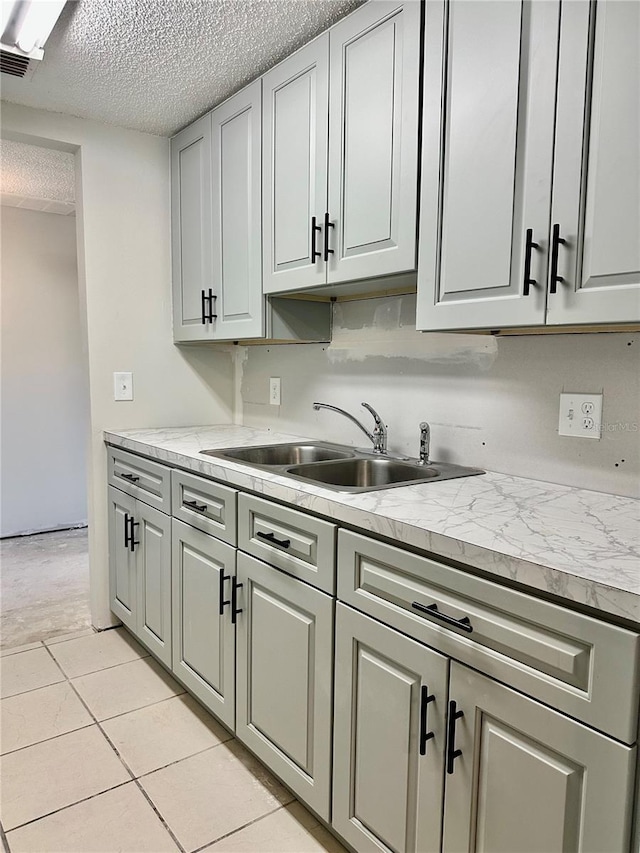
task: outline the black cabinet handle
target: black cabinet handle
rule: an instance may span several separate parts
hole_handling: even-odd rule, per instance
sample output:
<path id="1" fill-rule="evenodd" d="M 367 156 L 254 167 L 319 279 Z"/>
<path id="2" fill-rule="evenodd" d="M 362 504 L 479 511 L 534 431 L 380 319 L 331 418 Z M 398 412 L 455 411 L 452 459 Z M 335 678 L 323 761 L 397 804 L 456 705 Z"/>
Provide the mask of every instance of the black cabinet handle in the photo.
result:
<path id="1" fill-rule="evenodd" d="M 189 501 L 191 500 L 183 500 L 183 506 L 191 509 L 197 512 L 202 513 L 206 512 L 207 506 L 205 505 L 199 505 L 195 500 Z"/>
<path id="2" fill-rule="evenodd" d="M 207 318 L 206 305 L 207 299 L 204 288 L 201 292 L 201 322 L 203 325 L 207 322 Z"/>
<path id="3" fill-rule="evenodd" d="M 121 473 L 119 476 L 123 479 L 127 480 L 127 481 L 132 483 L 136 483 L 138 482 L 140 478 L 139 477 L 129 473 Z"/>
<path id="4" fill-rule="evenodd" d="M 334 250 L 329 248 L 329 228 L 333 229 L 335 227 L 334 223 L 329 221 L 329 214 L 327 211 L 324 216 L 324 229 L 325 233 L 324 250 L 324 259 L 325 263 L 329 261 L 329 255 L 334 253 Z"/>
<path id="5" fill-rule="evenodd" d="M 558 261 L 559 245 L 566 245 L 566 240 L 560 236 L 560 224 L 554 224 L 552 234 L 552 249 L 551 260 L 550 283 L 550 293 L 554 295 L 557 291 L 557 284 L 564 282 L 564 278 L 558 275 Z"/>
<path id="6" fill-rule="evenodd" d="M 456 627 L 470 634 L 473 630 L 468 616 L 458 619 L 447 615 L 439 611 L 436 603 L 425 606 L 415 600 L 412 604 L 412 608 L 452 626 Z"/>
<path id="7" fill-rule="evenodd" d="M 124 547 L 125 549 L 129 548 L 129 522 L 130 516 L 125 511 L 124 518 Z"/>
<path id="8" fill-rule="evenodd" d="M 524 278 L 523 287 L 523 296 L 528 296 L 530 291 L 530 286 L 537 286 L 537 280 L 531 278 L 531 269 L 532 249 L 539 249 L 539 244 L 533 241 L 533 229 L 527 229 L 526 233 L 525 244 Z"/>
<path id="9" fill-rule="evenodd" d="M 243 583 L 238 583 L 236 578 L 234 576 L 232 579 L 231 606 L 231 622 L 235 625 L 237 620 L 237 616 L 243 612 L 242 608 L 237 608 L 237 590 L 243 587 Z"/>
<path id="10" fill-rule="evenodd" d="M 130 526 L 129 539 L 128 543 L 131 552 L 135 552 L 135 546 L 139 544 L 139 541 L 135 539 L 135 532 L 134 528 L 140 525 L 134 521 L 134 516 L 129 516 L 129 528 Z"/>
<path id="11" fill-rule="evenodd" d="M 213 323 L 217 318 L 217 314 L 213 313 L 214 304 L 215 304 L 217 300 L 217 296 L 213 294 L 212 288 L 209 288 L 208 293 L 207 300 L 209 304 L 209 308 L 207 318 L 208 322 Z"/>
<path id="12" fill-rule="evenodd" d="M 258 531 L 256 534 L 257 537 L 264 539 L 272 543 L 280 546 L 284 548 L 289 548 L 291 544 L 291 539 L 278 540 L 273 532 L 265 533 Z"/>
<path id="13" fill-rule="evenodd" d="M 201 292 L 201 320 L 202 324 L 206 324 L 208 322 L 212 322 L 217 318 L 217 314 L 212 313 L 214 304 L 217 300 L 217 296 L 213 292 L 211 288 L 208 288 L 208 293 L 203 289 Z"/>
<path id="14" fill-rule="evenodd" d="M 316 232 L 319 232 L 323 229 L 315 223 L 318 221 L 314 215 L 311 220 L 311 259 L 312 263 L 315 263 L 316 259 L 322 256 L 322 253 L 316 250 Z"/>
<path id="15" fill-rule="evenodd" d="M 231 601 L 224 598 L 224 585 L 225 581 L 231 579 L 231 575 L 225 575 L 223 569 L 219 575 L 219 615 L 222 616 L 224 612 L 224 606 L 231 604 Z"/>
<path id="16" fill-rule="evenodd" d="M 426 755 L 426 749 L 427 741 L 434 738 L 435 736 L 433 731 L 427 732 L 427 714 L 428 704 L 435 701 L 435 695 L 429 693 L 428 686 L 423 685 L 421 689 L 420 729 L 420 756 Z"/>
<path id="17" fill-rule="evenodd" d="M 464 716 L 464 712 L 457 710 L 457 704 L 453 699 L 449 703 L 449 713 L 447 731 L 447 774 L 452 775 L 454 771 L 454 762 L 456 758 L 462 755 L 462 750 L 455 748 L 455 743 L 456 721 Z"/>

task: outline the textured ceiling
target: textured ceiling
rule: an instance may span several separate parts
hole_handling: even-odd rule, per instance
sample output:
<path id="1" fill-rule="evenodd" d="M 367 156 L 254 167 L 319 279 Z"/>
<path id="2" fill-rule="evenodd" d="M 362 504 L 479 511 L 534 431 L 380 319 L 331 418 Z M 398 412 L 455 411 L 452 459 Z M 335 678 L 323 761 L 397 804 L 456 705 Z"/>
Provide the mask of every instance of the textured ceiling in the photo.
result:
<path id="1" fill-rule="evenodd" d="M 171 135 L 214 106 L 360 4 L 363 0 L 74 0 L 67 5 L 46 46 L 44 59 L 30 79 L 2 78 L 2 98 L 21 104 L 88 118 L 160 135 Z"/>
<path id="2" fill-rule="evenodd" d="M 75 194 L 75 179 L 74 158 L 72 154 L 31 145 L 0 140 L 0 185 L 2 192 L 2 203 L 14 206 L 25 206 L 24 199 L 33 199 L 43 203 L 51 202 L 62 203 L 54 205 L 55 213 L 67 208 L 73 209 Z"/>

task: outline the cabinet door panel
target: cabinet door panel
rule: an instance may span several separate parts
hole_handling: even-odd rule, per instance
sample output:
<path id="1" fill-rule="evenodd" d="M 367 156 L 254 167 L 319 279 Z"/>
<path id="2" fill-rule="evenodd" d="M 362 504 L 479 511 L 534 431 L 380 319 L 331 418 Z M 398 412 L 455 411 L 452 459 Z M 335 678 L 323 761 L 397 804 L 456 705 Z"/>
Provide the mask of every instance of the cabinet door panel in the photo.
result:
<path id="1" fill-rule="evenodd" d="M 337 24 L 330 32 L 331 83 L 329 121 L 329 214 L 336 228 L 327 236 L 333 252 L 329 262 L 328 281 L 336 282 L 372 277 L 415 269 L 419 61 L 420 43 L 420 3 L 377 2 L 364 7 Z"/>
<path id="2" fill-rule="evenodd" d="M 261 220 L 261 82 L 259 79 L 214 110 L 212 116 L 213 186 L 214 199 L 213 212 L 213 238 L 214 276 L 219 288 L 216 308 L 215 337 L 219 339 L 261 337 L 263 333 L 263 320 Z"/>
<path id="3" fill-rule="evenodd" d="M 337 611 L 334 735 L 334 767 L 333 826 L 358 851 L 434 851 L 440 849 L 443 782 L 444 722 L 447 697 L 448 663 L 446 658 L 339 603 Z M 426 742 L 425 755 L 420 754 L 421 708 L 423 689 L 436 698 L 426 706 L 428 728 L 434 736 Z"/>
<path id="4" fill-rule="evenodd" d="M 135 539 L 139 540 L 135 548 L 136 558 L 138 609 L 136 633 L 141 641 L 167 666 L 171 665 L 171 518 L 163 513 L 137 500 L 135 510 Z"/>
<path id="5" fill-rule="evenodd" d="M 125 545 L 125 515 L 133 516 L 136 503 L 135 499 L 112 487 L 108 487 L 109 507 L 109 555 L 110 577 L 110 606 L 115 615 L 133 632 L 137 632 L 137 595 L 136 554 Z"/>
<path id="6" fill-rule="evenodd" d="M 235 718 L 235 631 L 227 608 L 220 615 L 220 596 L 229 597 L 231 590 L 231 577 L 235 575 L 235 549 L 204 533 L 174 519 L 173 524 L 172 585 L 173 593 L 173 672 L 220 720 L 233 729 Z"/>
<path id="7" fill-rule="evenodd" d="M 457 663 L 451 663 L 450 695 L 464 715 L 456 722 L 455 747 L 462 752 L 454 761 L 454 772 L 446 777 L 444 833 L 444 851 L 490 851 L 494 853 L 561 853 L 565 851 L 624 851 L 628 849 L 631 813 L 631 797 L 636 749 L 624 746 L 528 698 Z"/>
<path id="8" fill-rule="evenodd" d="M 329 36 L 325 33 L 287 59 L 263 77 L 263 289 L 265 293 L 283 292 L 326 283 L 325 263 L 311 257 L 311 219 L 315 216 L 319 225 L 323 223 L 327 197 L 328 56 Z M 321 252 L 323 235 L 317 231 L 316 250 Z"/>
<path id="9" fill-rule="evenodd" d="M 200 340 L 212 338 L 215 324 L 202 323 L 202 291 L 213 287 L 212 222 L 212 172 L 211 115 L 207 114 L 184 130 L 171 140 L 172 176 L 172 259 L 174 340 Z"/>
<path id="10" fill-rule="evenodd" d="M 579 0 L 563 7 L 559 66 L 557 135 L 552 218 L 566 242 L 558 248 L 559 273 L 564 279 L 549 300 L 548 322 L 560 324 L 579 323 L 640 322 L 640 112 L 640 7 L 637 3 L 614 0 L 592 4 Z"/>
<path id="11" fill-rule="evenodd" d="M 329 596 L 259 561 L 240 553 L 238 557 L 238 579 L 243 585 L 243 613 L 239 616 L 237 640 L 237 717 L 236 734 L 295 791 L 298 796 L 325 819 L 329 821 L 329 794 L 330 790 L 333 602 Z"/>
<path id="12" fill-rule="evenodd" d="M 547 244 L 553 146 L 555 79 L 559 14 L 559 2 L 530 3 L 517 0 L 488 0 L 482 3 L 458 0 L 446 5 L 436 0 L 426 6 L 423 150 L 419 270 L 418 329 L 439 329 L 544 323 Z M 525 235 L 530 228 L 538 248 L 531 251 L 529 295 L 525 295 Z"/>

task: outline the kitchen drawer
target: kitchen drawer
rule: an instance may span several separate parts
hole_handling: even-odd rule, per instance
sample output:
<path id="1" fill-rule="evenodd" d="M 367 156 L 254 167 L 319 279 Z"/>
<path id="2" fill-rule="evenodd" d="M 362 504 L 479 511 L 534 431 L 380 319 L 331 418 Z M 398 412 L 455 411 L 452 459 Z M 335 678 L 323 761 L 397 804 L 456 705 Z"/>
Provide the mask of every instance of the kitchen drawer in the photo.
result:
<path id="1" fill-rule="evenodd" d="M 636 741 L 638 724 L 638 678 L 640 663 L 640 638 L 638 634 L 431 560 L 341 529 L 338 544 L 338 598 L 442 652 L 629 744 Z M 414 603 L 426 608 L 436 606 L 438 615 L 416 609 Z"/>
<path id="2" fill-rule="evenodd" d="M 335 542 L 336 526 L 292 509 L 241 493 L 238 498 L 238 548 L 309 583 L 326 592 L 333 593 L 335 586 Z"/>
<path id="3" fill-rule="evenodd" d="M 167 514 L 171 514 L 170 475 L 171 469 L 148 459 L 108 445 L 108 480 L 109 484 L 155 508 Z"/>
<path id="4" fill-rule="evenodd" d="M 172 470 L 171 489 L 173 516 L 190 525 L 231 545 L 236 545 L 236 509 L 237 491 L 209 480 L 178 470 Z"/>

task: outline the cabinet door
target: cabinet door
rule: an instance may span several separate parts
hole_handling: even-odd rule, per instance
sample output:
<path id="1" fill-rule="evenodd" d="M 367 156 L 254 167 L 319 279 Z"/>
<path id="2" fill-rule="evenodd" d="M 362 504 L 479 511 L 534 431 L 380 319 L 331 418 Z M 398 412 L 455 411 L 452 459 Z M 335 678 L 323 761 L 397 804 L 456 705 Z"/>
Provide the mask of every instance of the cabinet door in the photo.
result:
<path id="1" fill-rule="evenodd" d="M 262 287 L 261 200 L 261 81 L 257 80 L 213 111 L 212 117 L 213 189 L 213 253 L 217 319 L 214 325 L 216 339 L 260 338 L 264 332 L 264 319 Z"/>
<path id="2" fill-rule="evenodd" d="M 421 4 L 416 2 L 399 3 L 382 1 L 365 5 L 333 27 L 330 32 L 329 185 L 329 216 L 334 225 L 325 236 L 333 253 L 329 259 L 328 281 L 332 283 L 373 277 L 412 270 L 416 268 L 416 215 L 418 140 L 418 108 Z"/>
<path id="3" fill-rule="evenodd" d="M 136 633 L 139 638 L 166 667 L 171 667 L 171 518 L 158 510 L 148 506 L 140 501 L 136 501 L 134 534 L 137 582 L 137 599 L 138 603 Z"/>
<path id="4" fill-rule="evenodd" d="M 108 487 L 109 566 L 110 576 L 110 604 L 112 612 L 132 631 L 137 633 L 137 588 L 136 555 L 128 546 L 129 528 L 129 518 L 133 517 L 136 504 L 135 499 L 113 487 Z"/>
<path id="5" fill-rule="evenodd" d="M 447 701 L 448 659 L 389 628 L 339 603 L 336 614 L 333 819 L 333 827 L 358 851 L 392 851 L 402 853 L 440 850 L 445 742 L 445 713 Z"/>
<path id="6" fill-rule="evenodd" d="M 175 341 L 208 340 L 213 338 L 215 323 L 203 322 L 203 294 L 207 295 L 213 286 L 212 221 L 212 173 L 211 114 L 207 114 L 174 137 L 171 141 L 172 220 L 173 333 Z"/>
<path id="7" fill-rule="evenodd" d="M 327 199 L 328 58 L 329 34 L 325 33 L 292 55 L 263 77 L 263 289 L 265 293 L 283 292 L 324 284 L 326 280 L 326 265 L 322 259 L 323 237 L 322 229 Z M 315 247 L 318 257 L 312 257 L 312 218 L 321 230 L 315 232 Z"/>
<path id="8" fill-rule="evenodd" d="M 551 181 L 559 7 L 557 0 L 530 3 L 517 0 L 454 0 L 446 5 L 440 0 L 426 3 L 421 205 L 418 275 L 417 328 L 425 330 L 533 325 L 544 323 Z M 538 247 L 527 251 L 527 231 Z"/>
<path id="9" fill-rule="evenodd" d="M 556 152 L 554 170 L 552 221 L 564 243 L 558 246 L 558 273 L 563 280 L 552 285 L 547 322 L 554 324 L 597 323 L 631 323 L 640 321 L 640 6 L 637 2 L 577 0 L 563 5 L 559 66 Z"/>
<path id="10" fill-rule="evenodd" d="M 238 618 L 237 647 L 237 702 L 236 735 L 295 792 L 297 796 L 325 820 L 329 821 L 330 807 L 332 675 L 333 601 L 330 596 L 255 559 L 239 552 L 237 577 L 242 586 L 242 613 Z"/>
<path id="11" fill-rule="evenodd" d="M 235 629 L 230 617 L 231 580 L 235 573 L 235 549 L 211 536 L 174 519 L 172 525 L 173 672 L 195 696 L 225 724 L 233 730 L 235 719 Z"/>
<path id="12" fill-rule="evenodd" d="M 490 851 L 494 853 L 562 853 L 566 851 L 628 851 L 635 751 L 455 662 L 451 666 L 450 696 L 464 716 L 455 721 L 455 733 L 449 747 L 462 752 L 453 762 L 453 773 L 446 776 L 444 834 L 445 853 L 465 851 Z"/>

